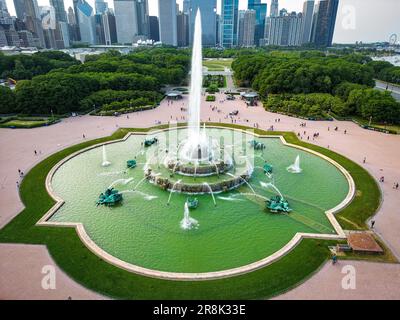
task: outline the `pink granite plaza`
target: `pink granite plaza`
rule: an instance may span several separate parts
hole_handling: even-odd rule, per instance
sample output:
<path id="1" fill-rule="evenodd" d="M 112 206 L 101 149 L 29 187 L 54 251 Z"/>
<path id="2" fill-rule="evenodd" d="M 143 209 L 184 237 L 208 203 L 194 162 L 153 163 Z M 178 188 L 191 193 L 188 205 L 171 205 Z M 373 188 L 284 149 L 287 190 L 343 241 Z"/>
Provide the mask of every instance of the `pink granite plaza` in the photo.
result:
<path id="1" fill-rule="evenodd" d="M 384 134 L 363 129 L 351 122 L 308 122 L 305 128 L 299 126 L 303 120 L 266 112 L 261 106 L 249 107 L 242 100 L 225 101 L 225 95 L 217 94 L 216 103 L 202 102 L 201 121 L 228 123 L 268 129 L 273 126 L 274 130 L 300 132 L 302 139 L 335 151 L 342 154 L 366 168 L 377 181 L 383 175 L 386 181 L 380 184 L 384 200 L 375 218 L 375 231 L 396 256 L 400 258 L 400 190 L 393 189 L 393 185 L 400 181 L 400 136 Z M 165 99 L 157 109 L 114 117 L 102 117 L 84 116 L 66 119 L 56 125 L 33 129 L 0 129 L 0 229 L 22 210 L 23 206 L 19 197 L 17 184 L 20 180 L 18 170 L 26 172 L 52 153 L 83 141 L 110 135 L 120 127 L 134 128 L 149 127 L 170 122 L 186 122 L 186 113 L 180 109 L 187 107 L 187 96 L 182 100 L 168 103 Z M 354 261 L 341 261 L 336 265 L 326 264 L 313 276 L 295 289 L 278 297 L 278 299 L 400 299 L 400 265 Z M 61 269 L 56 266 L 57 286 L 55 290 L 44 290 L 41 286 L 43 265 L 55 265 L 45 246 L 4 244 L 0 244 L 0 299 L 100 299 L 105 297 L 88 290 L 69 278 Z M 357 285 L 355 289 L 342 289 L 341 282 L 343 277 L 342 268 L 345 264 L 354 266 L 357 276 Z M 232 121 L 228 114 L 235 109 L 240 113 Z M 313 134 L 318 132 L 320 137 L 313 139 Z M 338 132 L 332 129 L 338 125 Z"/>

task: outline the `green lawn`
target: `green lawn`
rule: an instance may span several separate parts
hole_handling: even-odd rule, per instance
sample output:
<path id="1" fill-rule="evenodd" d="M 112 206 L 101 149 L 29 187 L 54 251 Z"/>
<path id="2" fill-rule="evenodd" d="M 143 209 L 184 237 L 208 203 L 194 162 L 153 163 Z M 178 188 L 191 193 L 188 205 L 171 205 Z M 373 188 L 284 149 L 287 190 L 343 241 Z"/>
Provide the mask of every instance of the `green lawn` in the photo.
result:
<path id="1" fill-rule="evenodd" d="M 7 128 L 25 128 L 29 129 L 30 128 L 34 128 L 42 126 L 49 125 L 54 123 L 55 122 L 50 119 L 12 119 L 12 120 L 4 122 L 0 124 L 0 127 Z"/>
<path id="2" fill-rule="evenodd" d="M 329 257 L 328 245 L 334 245 L 335 242 L 322 241 L 311 239 L 304 240 L 288 254 L 276 262 L 259 270 L 243 275 L 220 280 L 200 281 L 174 281 L 155 279 L 137 275 L 111 265 L 92 253 L 80 240 L 73 228 L 35 226 L 36 222 L 53 206 L 54 202 L 47 193 L 45 186 L 45 179 L 52 167 L 65 157 L 83 148 L 102 142 L 121 138 L 130 131 L 143 132 L 150 129 L 120 129 L 110 137 L 92 140 L 70 147 L 50 156 L 30 170 L 21 184 L 20 194 L 26 208 L 0 231 L 0 242 L 15 243 L 45 244 L 54 260 L 67 274 L 86 287 L 111 297 L 129 299 L 253 299 L 271 297 L 295 286 L 314 273 Z M 358 195 L 352 203 L 339 214 L 339 220 L 342 226 L 349 228 L 365 228 L 365 219 L 375 213 L 380 201 L 380 192 L 373 178 L 361 167 L 344 157 L 329 150 L 299 141 L 294 133 L 255 131 L 260 134 L 282 134 L 288 142 L 304 146 L 322 153 L 332 158 L 344 166 L 352 174 L 357 186 Z M 216 123 L 212 125 L 233 127 Z M 241 129 L 246 127 L 233 126 Z"/>
<path id="3" fill-rule="evenodd" d="M 207 67 L 209 71 L 224 71 L 224 69 L 225 67 L 230 68 L 233 61 L 233 59 L 209 59 L 207 60 L 203 60 L 203 66 Z"/>
<path id="4" fill-rule="evenodd" d="M 400 125 L 387 125 L 379 123 L 371 122 L 371 126 L 374 127 L 385 130 L 389 130 L 393 133 L 395 133 L 400 134 Z M 359 124 L 364 125 L 369 125 L 369 120 L 364 119 L 359 117 L 355 117 L 354 120 L 358 122 Z"/>

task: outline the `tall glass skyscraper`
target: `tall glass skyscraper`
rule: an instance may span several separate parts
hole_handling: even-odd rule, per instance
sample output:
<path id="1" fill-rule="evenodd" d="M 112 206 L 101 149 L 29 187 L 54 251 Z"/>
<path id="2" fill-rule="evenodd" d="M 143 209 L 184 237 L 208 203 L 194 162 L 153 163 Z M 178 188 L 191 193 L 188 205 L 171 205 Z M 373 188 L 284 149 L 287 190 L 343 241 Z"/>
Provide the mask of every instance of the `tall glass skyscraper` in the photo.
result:
<path id="1" fill-rule="evenodd" d="M 314 18 L 312 36 L 312 42 L 319 46 L 331 46 L 334 32 L 337 14 L 338 8 L 339 0 L 320 0 L 316 7 Z"/>
<path id="2" fill-rule="evenodd" d="M 159 22 L 159 27 L 160 41 L 164 44 L 168 45 L 177 46 L 177 9 L 176 0 L 158 0 Z"/>
<path id="3" fill-rule="evenodd" d="M 267 4 L 265 3 L 261 3 L 261 0 L 248 0 L 248 9 L 250 10 L 254 10 L 256 14 L 255 28 L 254 39 L 254 43 L 257 47 L 260 43 L 260 40 L 264 37 L 264 33 L 266 17 L 267 13 Z"/>
<path id="4" fill-rule="evenodd" d="M 220 40 L 222 47 L 226 48 L 235 47 L 238 43 L 238 14 L 239 0 L 222 0 L 221 13 L 221 21 L 220 30 L 221 34 L 220 36 Z"/>
<path id="5" fill-rule="evenodd" d="M 54 7 L 55 11 L 56 19 L 57 22 L 67 22 L 67 18 L 63 0 L 50 0 L 50 5 Z"/>
<path id="6" fill-rule="evenodd" d="M 314 4 L 315 4 L 314 0 L 308 0 L 304 2 L 303 9 L 303 19 L 304 17 L 302 36 L 302 44 L 308 43 L 310 42 L 312 26 L 312 21 L 314 13 Z"/>
<path id="7" fill-rule="evenodd" d="M 202 40 L 203 46 L 215 47 L 216 43 L 216 10 L 217 0 L 190 0 L 185 4 L 189 6 L 189 44 L 192 45 L 193 36 L 194 32 L 194 26 L 197 9 L 200 9 L 201 13 L 202 27 Z"/>

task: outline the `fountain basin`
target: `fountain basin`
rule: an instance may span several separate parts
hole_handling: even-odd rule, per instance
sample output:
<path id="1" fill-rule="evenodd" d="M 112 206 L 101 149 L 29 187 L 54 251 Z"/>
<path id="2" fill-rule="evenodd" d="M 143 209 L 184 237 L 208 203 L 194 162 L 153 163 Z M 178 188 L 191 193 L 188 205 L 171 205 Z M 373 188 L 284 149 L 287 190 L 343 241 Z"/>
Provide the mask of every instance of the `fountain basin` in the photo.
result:
<path id="1" fill-rule="evenodd" d="M 169 192 L 145 180 L 134 193 L 129 192 L 143 177 L 143 165 L 151 155 L 141 154 L 143 136 L 132 134 L 124 140 L 107 146 L 108 155 L 113 165 L 106 168 L 96 165 L 101 157 L 101 147 L 85 150 L 64 161 L 53 169 L 48 179 L 50 184 L 48 188 L 57 199 L 63 199 L 64 204 L 44 218 L 46 225 L 82 226 L 77 230 L 86 230 L 81 239 L 89 238 L 87 245 L 96 245 L 95 252 L 109 262 L 108 256 L 114 257 L 126 269 L 136 272 L 137 267 L 163 272 L 184 273 L 204 273 L 243 267 L 258 261 L 263 261 L 289 243 L 296 234 L 319 234 L 326 237 L 340 237 L 325 212 L 339 204 L 339 208 L 349 201 L 350 184 L 343 173 L 330 162 L 314 154 L 284 145 L 282 139 L 275 137 L 258 137 L 267 147 L 268 153 L 260 151 L 246 155 L 254 161 L 254 166 L 262 167 L 266 159 L 274 168 L 275 182 L 294 210 L 288 215 L 273 215 L 267 210 L 263 198 L 254 195 L 244 181 L 235 189 L 220 195 L 215 195 L 217 206 L 213 203 L 212 195 L 206 193 L 196 195 L 201 205 L 191 212 L 191 217 L 199 222 L 198 229 L 181 230 L 182 208 L 188 197 L 185 193 L 174 192 L 167 207 Z M 135 181 L 130 184 L 115 185 L 124 195 L 124 205 L 110 208 L 93 206 L 93 199 L 116 179 L 127 179 L 127 175 Z M 243 154 L 240 146 L 249 146 L 247 140 L 254 139 L 253 134 L 224 128 L 208 128 L 206 134 L 226 140 L 224 146 L 235 145 L 236 161 L 240 161 Z M 249 182 L 258 194 L 268 199 L 277 194 L 272 190 L 259 187 L 259 181 L 270 182 L 262 170 L 255 170 Z M 187 135 L 185 128 L 152 133 L 159 138 L 160 151 L 164 148 L 166 137 L 177 133 L 177 142 Z M 298 153 L 302 158 L 303 175 L 293 175 L 286 170 Z M 206 181 L 211 185 L 222 178 L 215 176 L 194 178 L 180 175 L 183 182 L 188 184 L 195 181 L 199 184 Z M 126 172 L 126 159 L 131 158 L 132 154 L 138 154 L 136 170 Z M 161 174 L 169 177 L 170 169 L 152 164 L 154 174 Z M 246 165 L 238 163 L 236 169 L 246 173 Z M 156 151 L 157 146 L 151 146 L 146 152 Z M 246 141 L 240 141 L 240 137 L 246 137 Z"/>

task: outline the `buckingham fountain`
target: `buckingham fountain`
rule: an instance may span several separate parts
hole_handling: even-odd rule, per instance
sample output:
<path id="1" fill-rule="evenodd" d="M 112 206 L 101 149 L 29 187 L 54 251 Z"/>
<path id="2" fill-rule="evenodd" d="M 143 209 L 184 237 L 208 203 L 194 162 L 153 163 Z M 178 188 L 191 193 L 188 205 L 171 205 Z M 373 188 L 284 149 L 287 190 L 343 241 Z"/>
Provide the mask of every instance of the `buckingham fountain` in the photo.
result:
<path id="1" fill-rule="evenodd" d="M 110 255 L 128 264 L 154 270 L 184 273 L 212 272 L 246 265 L 264 258 L 280 250 L 298 233 L 335 234 L 335 230 L 324 212 L 340 204 L 349 192 L 349 186 L 345 177 L 337 167 L 316 154 L 288 145 L 278 136 L 257 136 L 250 130 L 241 130 L 217 126 L 205 126 L 201 124 L 200 109 L 202 98 L 202 64 L 201 19 L 199 11 L 196 17 L 187 126 L 172 126 L 146 133 L 130 132 L 123 139 L 85 149 L 62 162 L 52 173 L 50 190 L 63 202 L 46 223 L 77 225 L 86 230 L 91 245 L 95 244 Z"/>
<path id="2" fill-rule="evenodd" d="M 248 181 L 251 177 L 253 169 L 251 165 L 247 165 L 245 169 L 233 174 L 236 170 L 235 165 L 235 155 L 228 147 L 221 145 L 217 139 L 207 135 L 207 131 L 205 126 L 201 127 L 200 120 L 200 114 L 202 95 L 202 81 L 203 77 L 202 56 L 202 48 L 201 15 L 199 10 L 196 15 L 193 46 L 192 53 L 192 62 L 188 116 L 188 124 L 187 137 L 176 146 L 174 150 L 168 149 L 168 155 L 163 159 L 163 164 L 171 173 L 167 176 L 163 176 L 152 169 L 151 163 L 147 164 L 145 174 L 149 181 L 169 191 L 176 191 L 190 194 L 207 193 L 216 193 L 231 190 L 237 188 Z M 195 178 L 202 177 L 219 176 L 218 180 L 212 183 L 194 180 L 189 182 L 173 178 L 181 175 Z"/>

